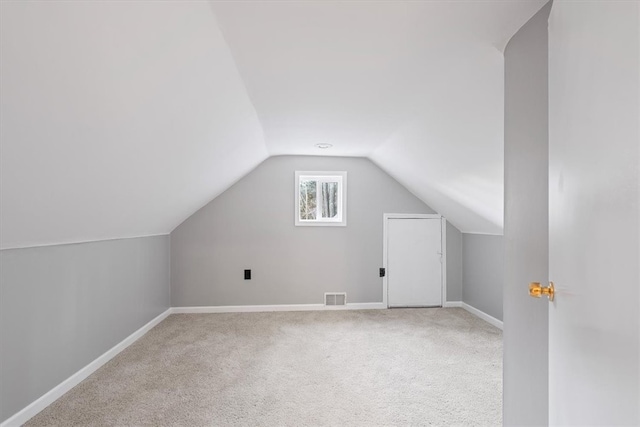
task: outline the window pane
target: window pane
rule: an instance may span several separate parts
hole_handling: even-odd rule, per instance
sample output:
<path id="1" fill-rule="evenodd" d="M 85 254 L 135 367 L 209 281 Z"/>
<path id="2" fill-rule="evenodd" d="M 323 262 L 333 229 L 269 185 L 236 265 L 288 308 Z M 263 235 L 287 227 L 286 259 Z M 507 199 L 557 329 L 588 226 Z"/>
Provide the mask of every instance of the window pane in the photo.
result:
<path id="1" fill-rule="evenodd" d="M 317 185 L 316 181 L 301 181 L 299 190 L 300 192 L 300 220 L 316 220 L 317 202 Z"/>
<path id="2" fill-rule="evenodd" d="M 321 184 L 322 194 L 322 218 L 332 218 L 336 217 L 338 208 L 337 198 L 338 192 L 338 182 L 324 182 Z"/>

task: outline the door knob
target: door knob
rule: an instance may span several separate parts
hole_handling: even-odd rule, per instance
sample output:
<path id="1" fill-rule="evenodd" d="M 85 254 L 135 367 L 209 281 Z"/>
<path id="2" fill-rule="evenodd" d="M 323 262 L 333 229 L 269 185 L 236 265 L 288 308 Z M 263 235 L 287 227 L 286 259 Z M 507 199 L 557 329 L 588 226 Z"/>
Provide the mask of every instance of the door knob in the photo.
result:
<path id="1" fill-rule="evenodd" d="M 546 295 L 548 297 L 549 301 L 553 301 L 554 299 L 555 290 L 553 282 L 549 282 L 549 287 L 542 287 L 539 282 L 531 282 L 529 285 L 529 295 L 532 297 L 539 298 L 543 295 Z"/>

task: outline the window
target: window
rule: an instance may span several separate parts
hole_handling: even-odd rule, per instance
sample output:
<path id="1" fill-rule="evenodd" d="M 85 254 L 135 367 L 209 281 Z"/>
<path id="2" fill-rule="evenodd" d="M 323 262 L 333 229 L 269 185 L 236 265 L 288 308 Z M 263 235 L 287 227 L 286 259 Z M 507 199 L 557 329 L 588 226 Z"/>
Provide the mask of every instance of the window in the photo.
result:
<path id="1" fill-rule="evenodd" d="M 347 172 L 304 172 L 296 171 L 295 176 L 296 201 L 295 226 L 346 226 L 346 186 Z"/>

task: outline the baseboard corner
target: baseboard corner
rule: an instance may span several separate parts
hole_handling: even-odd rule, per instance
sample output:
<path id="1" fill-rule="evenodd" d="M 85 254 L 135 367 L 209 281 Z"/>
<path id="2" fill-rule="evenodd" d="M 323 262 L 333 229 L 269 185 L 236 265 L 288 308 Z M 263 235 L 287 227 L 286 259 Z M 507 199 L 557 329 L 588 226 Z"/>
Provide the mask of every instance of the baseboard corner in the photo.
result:
<path id="1" fill-rule="evenodd" d="M 443 305 L 444 308 L 462 308 L 463 301 L 445 301 Z"/>

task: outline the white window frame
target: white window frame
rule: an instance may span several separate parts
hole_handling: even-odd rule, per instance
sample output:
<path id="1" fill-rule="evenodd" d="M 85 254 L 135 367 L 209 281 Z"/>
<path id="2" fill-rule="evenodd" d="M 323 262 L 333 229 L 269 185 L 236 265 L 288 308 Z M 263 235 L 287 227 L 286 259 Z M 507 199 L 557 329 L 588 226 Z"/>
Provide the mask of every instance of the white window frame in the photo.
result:
<path id="1" fill-rule="evenodd" d="M 295 202 L 294 207 L 295 213 L 295 226 L 347 226 L 347 171 L 295 171 Z M 338 182 L 338 213 L 336 218 L 317 218 L 314 220 L 302 220 L 300 217 L 300 180 L 315 180 L 319 184 L 323 182 Z M 321 188 L 318 184 L 316 192 Z"/>

